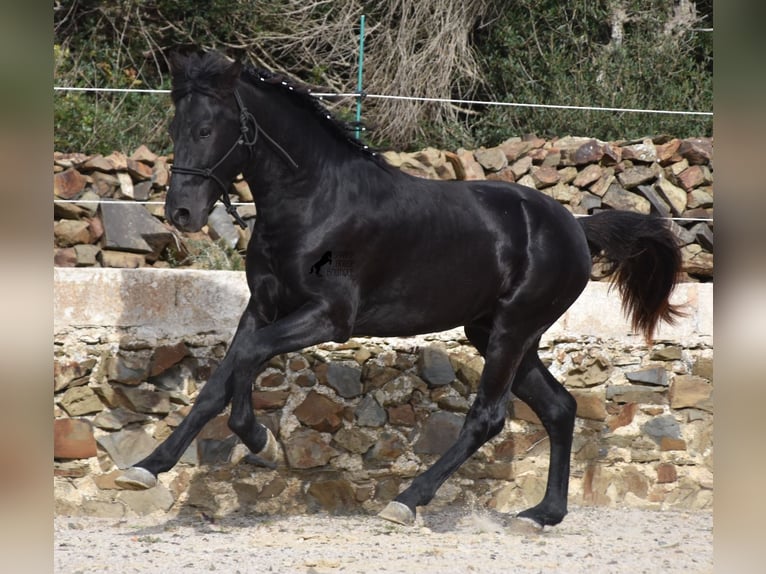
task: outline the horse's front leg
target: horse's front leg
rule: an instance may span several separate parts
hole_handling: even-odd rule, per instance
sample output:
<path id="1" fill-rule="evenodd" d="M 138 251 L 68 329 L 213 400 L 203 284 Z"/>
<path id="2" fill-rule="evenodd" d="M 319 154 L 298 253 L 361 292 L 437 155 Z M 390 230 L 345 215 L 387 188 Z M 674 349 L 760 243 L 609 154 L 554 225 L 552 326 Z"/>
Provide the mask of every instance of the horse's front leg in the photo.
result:
<path id="1" fill-rule="evenodd" d="M 263 364 L 275 355 L 293 351 L 338 337 L 341 330 L 330 318 L 327 305 L 306 304 L 297 311 L 273 323 L 260 327 L 252 300 L 240 321 L 237 331 L 221 364 L 203 388 L 190 412 L 170 436 L 149 455 L 129 469 L 115 482 L 124 488 L 143 489 L 155 486 L 157 475 L 172 468 L 207 422 L 223 410 L 229 401 L 233 401 L 229 425 L 252 452 L 265 458 L 272 458 L 276 453 L 276 442 L 266 427 L 257 423 L 250 402 L 252 382 Z"/>

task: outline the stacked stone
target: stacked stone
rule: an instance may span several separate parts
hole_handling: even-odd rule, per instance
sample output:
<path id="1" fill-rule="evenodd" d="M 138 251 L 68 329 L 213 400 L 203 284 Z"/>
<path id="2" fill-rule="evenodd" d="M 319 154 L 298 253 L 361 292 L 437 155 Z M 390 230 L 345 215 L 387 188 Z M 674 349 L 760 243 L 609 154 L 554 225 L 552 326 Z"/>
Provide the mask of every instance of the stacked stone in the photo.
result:
<path id="1" fill-rule="evenodd" d="M 144 492 L 119 491 L 113 482 L 119 471 L 145 456 L 183 420 L 198 392 L 222 356 L 225 343 L 203 336 L 176 343 L 140 340 L 125 336 L 116 342 L 98 334 L 78 335 L 78 344 L 62 344 L 55 359 L 54 385 L 56 506 L 58 512 L 118 516 L 192 507 L 219 514 L 240 509 L 260 513 L 378 510 L 451 445 L 475 396 L 484 361 L 466 341 L 455 334 L 414 339 L 352 340 L 344 344 L 329 344 L 274 358 L 255 382 L 251 401 L 258 417 L 278 438 L 284 457 L 275 469 L 249 463 L 239 439 L 228 429 L 226 412 L 209 422 L 173 470 L 162 475 L 158 487 Z M 666 508 L 710 508 L 712 504 L 712 349 L 698 340 L 687 345 L 658 343 L 651 348 L 585 338 L 549 342 L 542 350 L 543 359 L 575 395 L 578 415 L 573 452 L 571 503 Z M 434 505 L 454 502 L 482 504 L 505 512 L 539 502 L 547 475 L 548 442 L 542 424 L 524 403 L 512 399 L 506 429 L 470 459 L 440 491 Z"/>
<path id="2" fill-rule="evenodd" d="M 519 183 L 539 190 L 560 202 L 576 215 L 589 215 L 603 209 L 620 209 L 686 219 L 672 226 L 682 246 L 685 281 L 711 281 L 713 272 L 713 187 L 712 138 L 681 139 L 664 136 L 633 141 L 603 142 L 592 138 L 569 137 L 547 140 L 531 136 L 510 138 L 497 147 L 451 152 L 429 148 L 413 153 L 385 152 L 384 157 L 393 165 L 412 175 L 441 180 L 496 180 Z M 173 157 L 155 155 L 143 145 L 128 157 L 117 151 L 107 157 L 54 153 L 54 198 L 75 202 L 54 204 L 54 262 L 56 266 L 158 267 L 194 265 L 186 259 L 185 240 L 224 241 L 228 246 L 244 251 L 251 231 L 237 228 L 221 205 L 214 210 L 203 233 L 188 235 L 173 231 L 164 221 L 163 206 Z M 235 201 L 252 202 L 252 194 L 241 178 L 234 185 Z M 256 208 L 250 205 L 238 208 L 245 221 L 253 222 Z M 157 202 L 149 205 L 138 204 L 136 200 Z"/>

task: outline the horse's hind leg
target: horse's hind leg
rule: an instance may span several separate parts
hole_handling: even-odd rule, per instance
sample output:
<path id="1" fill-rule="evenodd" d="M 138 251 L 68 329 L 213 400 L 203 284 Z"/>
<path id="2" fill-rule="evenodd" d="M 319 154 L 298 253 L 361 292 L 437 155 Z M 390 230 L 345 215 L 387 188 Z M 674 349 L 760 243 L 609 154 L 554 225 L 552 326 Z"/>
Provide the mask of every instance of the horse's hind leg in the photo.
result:
<path id="1" fill-rule="evenodd" d="M 550 440 L 550 454 L 547 486 L 543 500 L 534 507 L 519 513 L 518 517 L 530 519 L 540 526 L 559 524 L 567 513 L 567 500 L 570 470 L 570 459 L 576 408 L 576 402 L 570 393 L 559 383 L 542 363 L 535 347 L 526 355 L 512 384 L 512 392 L 530 406 L 543 423 Z"/>
<path id="2" fill-rule="evenodd" d="M 482 354 L 486 354 L 486 361 L 476 398 L 467 415 L 463 426 L 456 441 L 433 466 L 413 480 L 410 486 L 396 497 L 379 515 L 383 518 L 404 524 L 412 523 L 415 517 L 416 507 L 426 505 L 431 501 L 439 487 L 474 453 L 485 443 L 500 432 L 504 426 L 513 377 L 527 349 L 539 340 L 539 327 L 534 327 L 521 321 L 515 322 L 513 331 L 496 321 L 491 333 L 480 328 L 465 329 Z"/>

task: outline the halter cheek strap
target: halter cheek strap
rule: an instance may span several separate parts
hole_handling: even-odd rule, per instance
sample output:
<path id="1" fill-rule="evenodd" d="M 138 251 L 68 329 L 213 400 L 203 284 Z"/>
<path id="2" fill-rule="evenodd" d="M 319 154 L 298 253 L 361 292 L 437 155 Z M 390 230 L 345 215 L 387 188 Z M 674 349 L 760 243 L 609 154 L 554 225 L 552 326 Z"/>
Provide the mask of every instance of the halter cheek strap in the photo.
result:
<path id="1" fill-rule="evenodd" d="M 231 202 L 227 186 L 223 182 L 215 173 L 216 169 L 233 153 L 238 146 L 245 146 L 251 156 L 260 133 L 278 151 L 282 158 L 291 165 L 294 169 L 298 169 L 298 165 L 284 149 L 266 133 L 260 127 L 252 113 L 247 110 L 237 90 L 233 92 L 240 112 L 240 134 L 238 138 L 215 164 L 208 168 L 200 168 L 172 165 L 172 173 L 201 176 L 206 179 L 211 179 L 222 189 L 221 200 L 227 211 L 234 219 L 237 224 L 244 229 L 246 225 Z"/>

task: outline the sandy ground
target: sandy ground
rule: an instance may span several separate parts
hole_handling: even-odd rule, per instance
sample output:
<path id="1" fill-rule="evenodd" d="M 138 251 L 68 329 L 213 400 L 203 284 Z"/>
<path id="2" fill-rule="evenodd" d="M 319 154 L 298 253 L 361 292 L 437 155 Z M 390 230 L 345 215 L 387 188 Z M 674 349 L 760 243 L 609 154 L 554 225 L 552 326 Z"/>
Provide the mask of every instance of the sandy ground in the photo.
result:
<path id="1" fill-rule="evenodd" d="M 500 573 L 648 573 L 708 573 L 713 571 L 713 513 L 664 512 L 630 509 L 574 508 L 561 525 L 538 532 L 523 521 L 490 511 L 444 510 L 420 512 L 416 526 L 403 527 L 366 515 L 341 516 L 315 515 L 278 517 L 231 515 L 216 520 L 202 515 L 188 516 L 159 515 L 121 520 L 81 517 L 55 517 L 54 571 L 69 574 L 159 572 L 164 574 L 204 572 L 246 573 L 265 572 L 313 574 L 403 572 L 430 573 L 463 572 Z"/>

